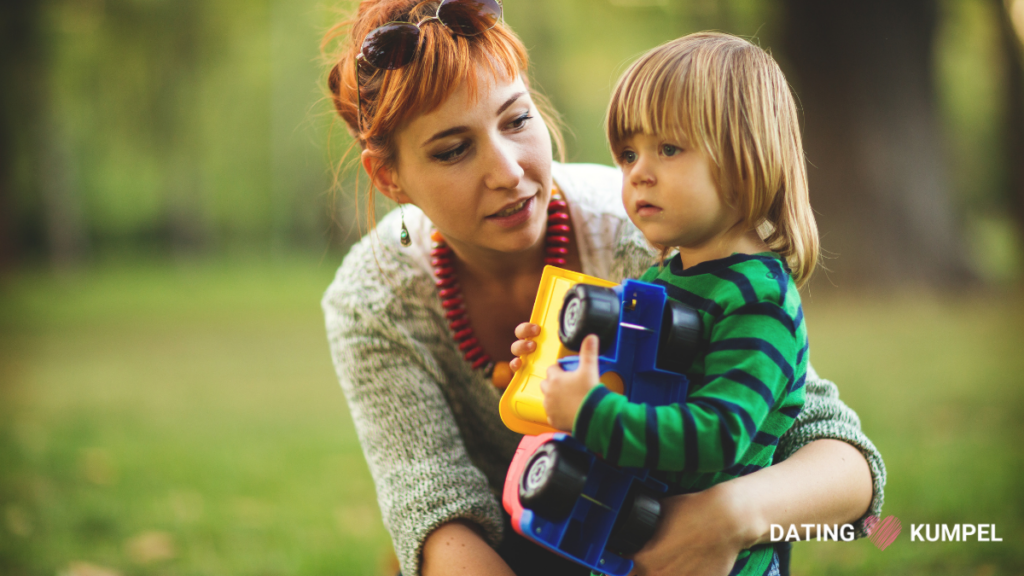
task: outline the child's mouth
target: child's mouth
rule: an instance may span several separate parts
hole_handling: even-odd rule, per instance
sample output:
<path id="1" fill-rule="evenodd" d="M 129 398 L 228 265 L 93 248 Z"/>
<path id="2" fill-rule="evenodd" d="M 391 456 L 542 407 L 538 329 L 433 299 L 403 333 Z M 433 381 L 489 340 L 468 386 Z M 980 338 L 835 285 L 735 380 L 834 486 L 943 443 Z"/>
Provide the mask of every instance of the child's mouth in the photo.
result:
<path id="1" fill-rule="evenodd" d="M 641 217 L 647 217 L 659 214 L 662 210 L 660 207 L 643 201 L 638 201 L 635 205 L 637 215 Z"/>

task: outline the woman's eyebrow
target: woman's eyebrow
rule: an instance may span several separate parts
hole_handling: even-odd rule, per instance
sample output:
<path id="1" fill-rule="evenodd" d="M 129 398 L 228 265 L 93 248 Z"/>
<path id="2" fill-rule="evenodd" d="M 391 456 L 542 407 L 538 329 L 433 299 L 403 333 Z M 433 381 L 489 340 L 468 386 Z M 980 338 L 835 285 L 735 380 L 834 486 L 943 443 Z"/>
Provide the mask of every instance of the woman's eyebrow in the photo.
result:
<path id="1" fill-rule="evenodd" d="M 500 106 L 497 111 L 496 115 L 500 115 L 511 106 L 514 102 L 527 93 L 526 91 L 522 91 L 513 95 Z"/>
<path id="2" fill-rule="evenodd" d="M 469 130 L 469 126 L 458 126 L 438 132 L 423 143 L 422 146 L 426 146 L 435 141 L 452 135 L 461 133 Z"/>
<path id="3" fill-rule="evenodd" d="M 435 141 L 452 135 L 461 133 L 469 130 L 469 126 L 457 126 L 436 133 L 423 143 L 422 146 L 426 146 Z M 522 91 L 513 95 L 498 108 L 496 115 L 500 115 L 520 98 L 528 93 L 526 91 Z"/>

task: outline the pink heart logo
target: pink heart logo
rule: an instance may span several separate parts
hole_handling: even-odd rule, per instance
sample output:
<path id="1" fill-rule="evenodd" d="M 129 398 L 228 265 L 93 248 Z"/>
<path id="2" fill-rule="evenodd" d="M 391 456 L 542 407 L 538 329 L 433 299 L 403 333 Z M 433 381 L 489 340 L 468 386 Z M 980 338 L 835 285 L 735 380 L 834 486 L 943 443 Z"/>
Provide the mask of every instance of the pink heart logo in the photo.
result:
<path id="1" fill-rule="evenodd" d="M 878 517 L 874 516 L 870 516 L 865 519 L 865 525 L 869 538 L 872 542 L 879 550 L 883 550 L 895 541 L 901 531 L 901 523 L 899 519 L 891 515 L 880 521 Z"/>

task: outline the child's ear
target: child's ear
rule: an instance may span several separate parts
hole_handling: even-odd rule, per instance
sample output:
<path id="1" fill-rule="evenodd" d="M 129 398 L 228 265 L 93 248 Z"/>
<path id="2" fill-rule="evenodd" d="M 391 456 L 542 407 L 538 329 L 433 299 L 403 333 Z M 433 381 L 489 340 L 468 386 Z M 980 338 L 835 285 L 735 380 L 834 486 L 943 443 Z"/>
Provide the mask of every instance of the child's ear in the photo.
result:
<path id="1" fill-rule="evenodd" d="M 375 188 L 386 197 L 399 204 L 410 203 L 411 199 L 404 193 L 398 183 L 397 174 L 394 168 L 387 167 L 381 159 L 367 150 L 362 150 L 360 159 L 365 171 L 369 176 Z"/>

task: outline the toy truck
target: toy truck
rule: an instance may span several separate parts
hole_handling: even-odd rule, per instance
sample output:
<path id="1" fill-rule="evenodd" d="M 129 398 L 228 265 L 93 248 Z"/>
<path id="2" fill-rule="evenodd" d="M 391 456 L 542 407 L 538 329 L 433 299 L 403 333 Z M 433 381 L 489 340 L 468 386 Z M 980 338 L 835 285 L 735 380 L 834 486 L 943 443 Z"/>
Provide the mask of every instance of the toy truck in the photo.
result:
<path id="1" fill-rule="evenodd" d="M 595 571 L 615 576 L 627 576 L 634 564 L 624 557 L 638 552 L 654 532 L 660 513 L 660 497 L 668 488 L 641 468 L 620 468 L 604 461 L 578 440 L 548 426 L 539 385 L 551 363 L 558 361 L 566 371 L 578 369 L 578 351 L 586 334 L 597 334 L 600 339 L 599 369 L 602 383 L 612 390 L 626 395 L 631 402 L 661 405 L 685 401 L 689 384 L 684 374 L 696 354 L 701 335 L 700 316 L 692 309 L 669 299 L 661 286 L 630 280 L 618 286 L 599 279 L 549 266 L 544 271 L 531 321 L 541 327 L 536 350 L 525 358 L 502 398 L 499 411 L 508 428 L 524 434 L 507 474 L 502 503 L 511 516 L 514 529 L 526 538 Z"/>

